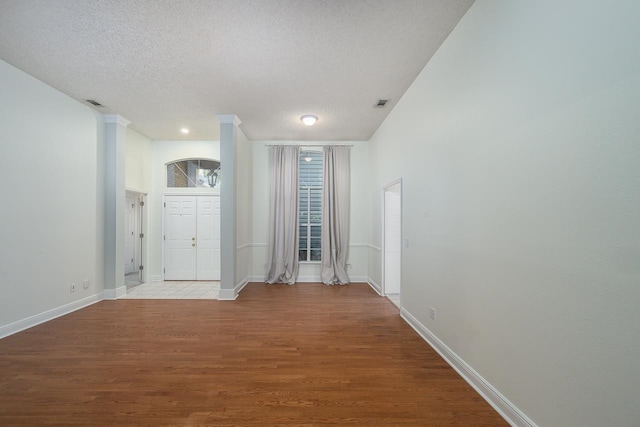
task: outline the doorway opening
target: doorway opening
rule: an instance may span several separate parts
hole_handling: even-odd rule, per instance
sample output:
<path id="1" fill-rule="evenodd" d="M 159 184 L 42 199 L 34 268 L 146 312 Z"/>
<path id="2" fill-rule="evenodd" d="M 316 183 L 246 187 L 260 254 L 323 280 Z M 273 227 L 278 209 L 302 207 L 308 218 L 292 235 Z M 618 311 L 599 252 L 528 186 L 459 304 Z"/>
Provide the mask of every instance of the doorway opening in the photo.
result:
<path id="1" fill-rule="evenodd" d="M 399 179 L 383 187 L 383 230 L 382 235 L 383 239 L 382 286 L 384 295 L 399 308 L 401 307 L 402 260 L 402 181 Z"/>
<path id="2" fill-rule="evenodd" d="M 123 260 L 124 264 L 125 286 L 129 289 L 138 285 L 144 282 L 144 267 L 143 256 L 145 239 L 144 220 L 145 211 L 144 211 L 146 195 L 145 194 L 127 190 L 125 194 L 124 242 Z"/>

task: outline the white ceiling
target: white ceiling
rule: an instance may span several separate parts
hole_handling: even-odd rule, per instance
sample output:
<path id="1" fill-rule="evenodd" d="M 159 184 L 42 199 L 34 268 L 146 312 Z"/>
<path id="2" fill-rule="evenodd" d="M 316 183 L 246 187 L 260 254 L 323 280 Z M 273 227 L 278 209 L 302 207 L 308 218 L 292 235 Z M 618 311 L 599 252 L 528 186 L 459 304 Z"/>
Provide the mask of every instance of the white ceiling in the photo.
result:
<path id="1" fill-rule="evenodd" d="M 472 0 L 0 0 L 0 58 L 78 100 L 94 99 L 105 105 L 97 111 L 119 114 L 132 121 L 131 127 L 152 139 L 219 139 L 217 113 L 236 113 L 242 121 L 241 129 L 250 140 L 368 140 L 470 6 Z M 309 129 L 300 122 L 301 114 L 313 114 L 319 117 L 318 123 Z M 378 99 L 391 99 L 386 108 L 373 108 Z M 186 137 L 179 132 L 181 127 L 190 127 L 191 133 Z"/>

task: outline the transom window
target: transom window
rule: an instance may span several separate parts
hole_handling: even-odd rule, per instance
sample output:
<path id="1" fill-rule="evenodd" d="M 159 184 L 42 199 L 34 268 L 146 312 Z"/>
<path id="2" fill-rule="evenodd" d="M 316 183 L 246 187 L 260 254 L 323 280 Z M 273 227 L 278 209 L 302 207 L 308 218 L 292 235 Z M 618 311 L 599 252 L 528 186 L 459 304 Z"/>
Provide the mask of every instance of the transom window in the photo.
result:
<path id="1" fill-rule="evenodd" d="M 300 152 L 299 163 L 299 261 L 321 261 L 321 237 L 323 170 L 323 155 L 321 151 L 304 150 Z"/>
<path id="2" fill-rule="evenodd" d="M 167 164 L 167 187 L 172 188 L 200 187 L 209 188 L 219 188 L 220 184 L 220 162 L 214 160 L 200 159 L 193 159 L 174 162 Z"/>

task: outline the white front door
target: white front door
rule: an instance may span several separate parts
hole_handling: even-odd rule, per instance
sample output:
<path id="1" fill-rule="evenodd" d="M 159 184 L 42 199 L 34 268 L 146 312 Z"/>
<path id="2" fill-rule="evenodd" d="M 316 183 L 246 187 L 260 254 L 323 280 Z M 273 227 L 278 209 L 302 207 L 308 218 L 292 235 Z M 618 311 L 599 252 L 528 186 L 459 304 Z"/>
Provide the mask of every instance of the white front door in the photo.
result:
<path id="1" fill-rule="evenodd" d="M 136 242 L 135 231 L 135 200 L 133 197 L 127 196 L 125 200 L 125 210 L 124 233 L 124 268 L 125 274 L 131 273 L 136 271 L 135 264 L 135 246 Z"/>
<path id="2" fill-rule="evenodd" d="M 165 231 L 164 235 L 165 255 L 165 280 L 220 280 L 220 207 L 219 196 L 165 196 Z"/>
<path id="3" fill-rule="evenodd" d="M 213 197 L 199 196 L 197 204 L 197 280 L 220 280 L 220 197 Z"/>
<path id="4" fill-rule="evenodd" d="M 165 280 L 196 280 L 196 205 L 197 201 L 196 196 L 166 196 L 165 201 L 165 231 L 164 235 L 165 253 Z"/>

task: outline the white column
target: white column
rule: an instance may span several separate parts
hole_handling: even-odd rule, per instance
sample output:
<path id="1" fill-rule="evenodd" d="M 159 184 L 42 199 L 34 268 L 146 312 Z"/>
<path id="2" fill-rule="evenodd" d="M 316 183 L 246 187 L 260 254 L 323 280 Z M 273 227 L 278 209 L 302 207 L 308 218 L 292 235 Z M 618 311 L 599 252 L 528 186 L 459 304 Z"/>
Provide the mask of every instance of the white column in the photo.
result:
<path id="1" fill-rule="evenodd" d="M 237 297 L 235 289 L 237 282 L 236 274 L 237 236 L 236 214 L 237 210 L 236 181 L 237 169 L 236 160 L 236 139 L 237 127 L 241 122 L 235 114 L 217 114 L 220 124 L 220 148 L 221 178 L 220 198 L 221 208 L 221 278 L 219 299 L 233 300 Z"/>
<path id="2" fill-rule="evenodd" d="M 114 299 L 125 294 L 123 253 L 124 249 L 124 218 L 125 188 L 125 150 L 126 128 L 130 122 L 121 116 L 111 114 L 103 116 L 105 123 L 105 219 L 104 286 L 104 299 Z"/>

